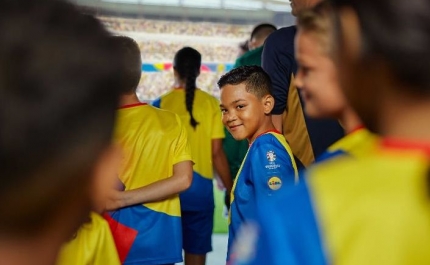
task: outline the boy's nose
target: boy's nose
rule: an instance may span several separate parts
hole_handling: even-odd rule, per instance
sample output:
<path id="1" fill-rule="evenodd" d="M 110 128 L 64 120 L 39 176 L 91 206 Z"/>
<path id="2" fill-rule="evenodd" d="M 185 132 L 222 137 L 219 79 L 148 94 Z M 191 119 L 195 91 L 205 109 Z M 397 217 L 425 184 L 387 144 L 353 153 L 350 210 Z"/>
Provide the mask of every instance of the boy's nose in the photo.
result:
<path id="1" fill-rule="evenodd" d="M 226 115 L 225 119 L 227 122 L 228 123 L 232 122 L 236 120 L 236 115 L 232 112 L 230 112 L 227 114 Z"/>

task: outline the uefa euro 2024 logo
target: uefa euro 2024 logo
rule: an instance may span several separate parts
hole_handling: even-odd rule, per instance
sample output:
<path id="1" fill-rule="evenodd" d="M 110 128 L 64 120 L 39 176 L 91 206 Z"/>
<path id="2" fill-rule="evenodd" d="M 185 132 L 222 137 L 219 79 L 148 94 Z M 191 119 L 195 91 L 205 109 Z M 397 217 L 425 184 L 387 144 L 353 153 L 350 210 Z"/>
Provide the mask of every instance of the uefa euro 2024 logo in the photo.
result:
<path id="1" fill-rule="evenodd" d="M 268 151 L 266 154 L 266 156 L 269 162 L 274 162 L 276 159 L 276 154 L 272 151 Z"/>

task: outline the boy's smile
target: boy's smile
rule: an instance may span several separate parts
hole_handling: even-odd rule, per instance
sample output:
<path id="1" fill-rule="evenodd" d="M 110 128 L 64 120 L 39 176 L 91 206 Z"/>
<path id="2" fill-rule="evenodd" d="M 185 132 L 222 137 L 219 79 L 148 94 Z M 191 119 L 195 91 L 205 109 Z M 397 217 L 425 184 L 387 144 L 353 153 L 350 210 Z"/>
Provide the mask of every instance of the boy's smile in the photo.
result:
<path id="1" fill-rule="evenodd" d="M 267 117 L 270 113 L 272 106 L 269 109 L 265 104 L 266 97 L 272 97 L 268 95 L 260 99 L 253 94 L 246 91 L 246 85 L 242 83 L 237 85 L 225 85 L 221 90 L 221 103 L 220 107 L 223 115 L 222 118 L 223 123 L 236 140 L 240 140 L 247 139 L 251 142 L 259 135 L 270 129 L 271 122 L 270 117 Z"/>

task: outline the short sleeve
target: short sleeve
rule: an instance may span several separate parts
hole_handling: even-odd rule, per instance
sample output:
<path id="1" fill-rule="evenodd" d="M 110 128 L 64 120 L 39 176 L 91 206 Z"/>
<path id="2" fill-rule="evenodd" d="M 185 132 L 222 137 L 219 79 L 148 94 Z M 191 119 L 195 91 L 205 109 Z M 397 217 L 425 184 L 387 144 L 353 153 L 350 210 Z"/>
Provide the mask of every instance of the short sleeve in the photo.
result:
<path id="1" fill-rule="evenodd" d="M 290 155 L 282 144 L 276 140 L 274 140 L 269 143 L 262 144 L 258 146 L 255 146 L 251 152 L 250 157 L 251 161 L 250 180 L 254 186 L 254 195 L 257 201 L 264 202 L 266 198 L 275 198 L 287 190 L 296 183 L 296 178 L 297 172 L 294 166 Z"/>
<path id="2" fill-rule="evenodd" d="M 224 126 L 222 122 L 222 113 L 221 113 L 218 100 L 216 98 L 212 98 L 211 102 L 212 108 L 212 125 L 213 123 L 211 137 L 213 139 L 221 139 L 225 138 Z"/>
<path id="3" fill-rule="evenodd" d="M 252 238 L 258 238 L 258 240 L 246 240 L 248 249 L 248 253 L 242 253 L 238 251 L 234 253 L 236 259 L 231 263 L 234 265 L 258 265 L 262 264 L 281 265 L 287 264 L 296 265 L 325 265 L 329 264 L 323 242 L 321 237 L 321 233 L 316 216 L 307 185 L 305 182 L 300 182 L 297 186 L 291 187 L 289 192 L 281 195 L 278 200 L 272 203 L 262 205 L 257 203 L 258 207 L 257 217 L 253 220 L 248 221 L 256 228 L 246 234 L 239 233 L 238 238 L 238 242 L 250 237 L 248 233 L 253 232 Z"/>
<path id="4" fill-rule="evenodd" d="M 288 91 L 290 86 L 291 76 L 295 73 L 297 66 L 294 56 L 294 44 L 295 26 L 291 27 L 283 28 L 274 32 L 267 38 L 263 48 L 262 59 L 262 68 L 267 72 L 271 79 L 272 83 L 272 93 L 275 99 L 275 105 L 272 111 L 273 114 L 278 115 L 282 114 L 286 108 L 288 95 Z"/>
<path id="5" fill-rule="evenodd" d="M 186 161 L 192 160 L 190 145 L 189 146 L 186 128 L 183 125 L 178 115 L 174 114 L 178 125 L 178 133 L 175 142 L 176 143 L 174 151 L 173 164 L 176 164 L 181 162 Z"/>

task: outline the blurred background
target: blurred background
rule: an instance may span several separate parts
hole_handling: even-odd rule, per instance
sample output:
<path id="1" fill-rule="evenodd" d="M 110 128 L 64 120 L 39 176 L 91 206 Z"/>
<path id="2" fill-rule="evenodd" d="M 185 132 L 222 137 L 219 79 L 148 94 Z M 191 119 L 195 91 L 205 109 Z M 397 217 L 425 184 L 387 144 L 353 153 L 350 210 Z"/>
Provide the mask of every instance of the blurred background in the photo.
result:
<path id="1" fill-rule="evenodd" d="M 170 89 L 173 83 L 172 62 L 175 52 L 185 46 L 190 46 L 198 50 L 202 55 L 203 63 L 200 76 L 197 81 L 199 88 L 209 92 L 218 98 L 219 93 L 216 83 L 222 74 L 231 69 L 239 53 L 239 45 L 248 39 L 254 26 L 264 22 L 271 23 L 280 27 L 294 24 L 294 19 L 291 15 L 289 1 L 271 0 L 71 0 L 81 6 L 85 12 L 94 14 L 102 20 L 110 31 L 116 34 L 129 36 L 135 39 L 140 46 L 142 57 L 142 78 L 137 92 L 141 101 L 150 102 Z"/>

